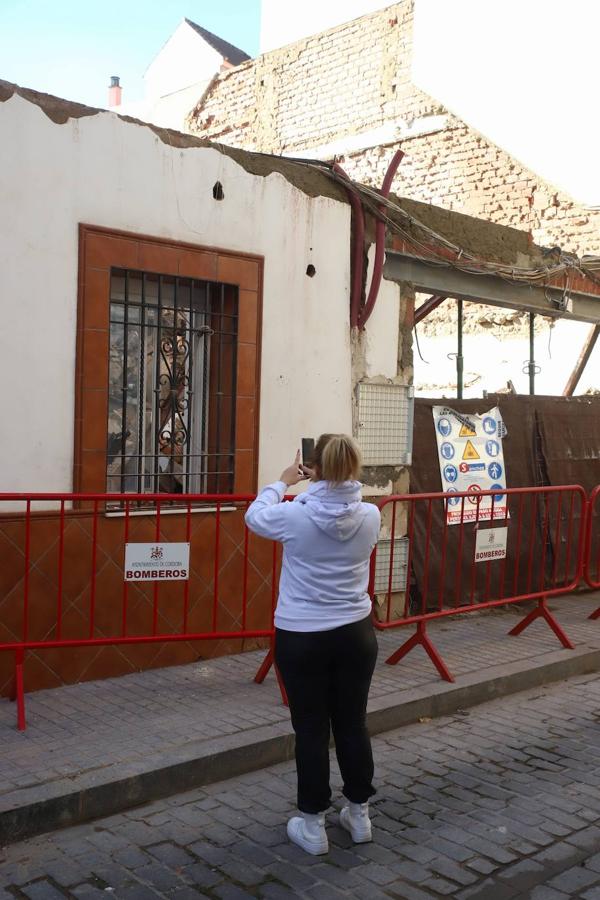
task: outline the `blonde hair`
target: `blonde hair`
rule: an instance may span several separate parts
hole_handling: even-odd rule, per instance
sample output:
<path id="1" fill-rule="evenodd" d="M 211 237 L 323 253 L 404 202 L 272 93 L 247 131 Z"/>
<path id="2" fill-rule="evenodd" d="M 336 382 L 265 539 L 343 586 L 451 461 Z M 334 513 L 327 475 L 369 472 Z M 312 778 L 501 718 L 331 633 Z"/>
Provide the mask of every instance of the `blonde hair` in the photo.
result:
<path id="1" fill-rule="evenodd" d="M 345 481 L 358 479 L 362 466 L 362 459 L 360 450 L 355 440 L 350 436 L 343 434 L 324 434 L 319 437 L 315 447 L 312 463 L 318 478 L 338 484 Z"/>

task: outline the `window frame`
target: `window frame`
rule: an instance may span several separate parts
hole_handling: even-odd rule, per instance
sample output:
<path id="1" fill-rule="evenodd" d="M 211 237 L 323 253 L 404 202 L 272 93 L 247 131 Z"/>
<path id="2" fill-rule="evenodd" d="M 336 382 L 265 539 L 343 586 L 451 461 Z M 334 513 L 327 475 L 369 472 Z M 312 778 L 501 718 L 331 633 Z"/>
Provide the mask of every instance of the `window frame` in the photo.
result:
<path id="1" fill-rule="evenodd" d="M 75 394 L 75 421 L 73 491 L 80 493 L 106 493 L 109 362 L 110 276 L 113 269 L 135 270 L 144 273 L 216 283 L 237 288 L 238 310 L 237 359 L 234 373 L 235 408 L 233 426 L 235 434 L 233 494 L 255 493 L 257 487 L 259 390 L 260 384 L 260 346 L 262 309 L 263 257 L 238 253 L 81 224 L 79 228 L 79 268 Z"/>

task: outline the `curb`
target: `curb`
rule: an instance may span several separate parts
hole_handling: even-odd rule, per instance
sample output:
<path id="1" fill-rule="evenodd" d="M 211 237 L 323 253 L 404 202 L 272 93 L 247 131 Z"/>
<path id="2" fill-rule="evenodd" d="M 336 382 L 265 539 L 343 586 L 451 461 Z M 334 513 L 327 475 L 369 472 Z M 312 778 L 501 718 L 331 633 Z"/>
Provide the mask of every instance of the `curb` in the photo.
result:
<path id="1" fill-rule="evenodd" d="M 293 735 L 288 722 L 276 725 L 258 728 L 195 745 L 191 743 L 180 750 L 177 758 L 166 765 L 159 754 L 146 757 L 143 765 L 115 766 L 112 774 L 110 769 L 17 791 L 4 796 L 0 805 L 0 844 L 7 844 L 43 833 L 119 813 L 152 801 L 290 760 L 294 755 Z M 371 734 L 382 733 L 425 718 L 436 718 L 501 697 L 568 678 L 600 671 L 600 650 L 561 650 L 546 654 L 542 661 L 524 665 L 522 661 L 492 668 L 480 673 L 461 677 L 460 682 L 451 684 L 442 682 L 373 699 L 369 705 L 368 721 Z"/>

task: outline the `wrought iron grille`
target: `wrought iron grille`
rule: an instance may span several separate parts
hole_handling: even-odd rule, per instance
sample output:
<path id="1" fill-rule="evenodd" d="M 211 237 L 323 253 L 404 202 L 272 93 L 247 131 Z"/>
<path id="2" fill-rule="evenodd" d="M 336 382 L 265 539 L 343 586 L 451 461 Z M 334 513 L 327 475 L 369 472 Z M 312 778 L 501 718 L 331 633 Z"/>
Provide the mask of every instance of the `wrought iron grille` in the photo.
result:
<path id="1" fill-rule="evenodd" d="M 108 423 L 107 450 L 107 490 L 111 492 L 232 493 L 234 486 L 235 414 L 238 313 L 237 288 L 221 284 L 115 268 L 111 273 Z"/>

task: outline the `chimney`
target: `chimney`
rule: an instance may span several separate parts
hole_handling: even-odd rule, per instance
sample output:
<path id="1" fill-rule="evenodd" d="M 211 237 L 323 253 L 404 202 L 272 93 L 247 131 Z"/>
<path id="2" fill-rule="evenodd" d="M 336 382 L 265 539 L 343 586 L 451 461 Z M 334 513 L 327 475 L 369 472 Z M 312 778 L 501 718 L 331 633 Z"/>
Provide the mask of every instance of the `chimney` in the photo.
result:
<path id="1" fill-rule="evenodd" d="M 110 84 L 108 90 L 108 107 L 112 108 L 120 106 L 122 101 L 122 88 L 120 85 L 120 80 L 119 76 L 111 76 Z"/>

